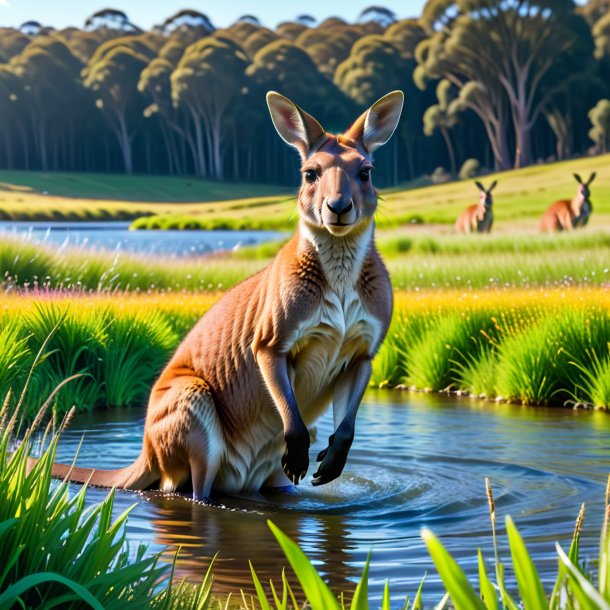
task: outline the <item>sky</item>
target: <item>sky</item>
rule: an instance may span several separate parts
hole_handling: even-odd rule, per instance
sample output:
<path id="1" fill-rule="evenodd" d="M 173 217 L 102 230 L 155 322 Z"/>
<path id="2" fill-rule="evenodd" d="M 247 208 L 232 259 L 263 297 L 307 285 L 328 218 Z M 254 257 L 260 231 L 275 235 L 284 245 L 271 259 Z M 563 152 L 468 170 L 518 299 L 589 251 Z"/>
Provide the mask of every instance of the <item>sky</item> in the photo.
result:
<path id="1" fill-rule="evenodd" d="M 311 0 L 307 2 L 273 1 L 236 0 L 209 2 L 198 0 L 113 0 L 106 2 L 94 0 L 0 0 L 0 27 L 19 27 L 24 21 L 35 20 L 45 25 L 61 28 L 68 26 L 82 27 L 87 17 L 102 8 L 115 8 L 124 11 L 133 23 L 145 29 L 162 22 L 165 18 L 181 9 L 191 8 L 208 15 L 216 27 L 228 26 L 243 14 L 255 14 L 267 27 L 274 27 L 281 21 L 292 20 L 299 14 L 308 13 L 321 20 L 330 16 L 339 16 L 349 21 L 354 21 L 362 9 L 372 5 L 382 5 L 394 11 L 398 17 L 407 17 L 418 16 L 425 0 L 332 0 L 334 1 Z"/>

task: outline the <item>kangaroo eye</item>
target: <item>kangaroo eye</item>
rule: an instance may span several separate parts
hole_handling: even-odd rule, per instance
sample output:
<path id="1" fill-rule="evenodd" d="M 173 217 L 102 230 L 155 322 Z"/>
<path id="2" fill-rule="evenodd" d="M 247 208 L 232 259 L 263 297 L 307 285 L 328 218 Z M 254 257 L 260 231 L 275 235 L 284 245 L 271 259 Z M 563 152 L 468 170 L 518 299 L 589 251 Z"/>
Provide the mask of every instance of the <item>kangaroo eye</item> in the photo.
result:
<path id="1" fill-rule="evenodd" d="M 370 177 L 370 169 L 364 169 L 359 172 L 359 177 L 362 182 L 365 182 L 369 181 Z"/>
<path id="2" fill-rule="evenodd" d="M 317 179 L 317 173 L 313 170 L 310 169 L 305 172 L 305 178 L 306 182 L 310 184 L 315 182 Z"/>

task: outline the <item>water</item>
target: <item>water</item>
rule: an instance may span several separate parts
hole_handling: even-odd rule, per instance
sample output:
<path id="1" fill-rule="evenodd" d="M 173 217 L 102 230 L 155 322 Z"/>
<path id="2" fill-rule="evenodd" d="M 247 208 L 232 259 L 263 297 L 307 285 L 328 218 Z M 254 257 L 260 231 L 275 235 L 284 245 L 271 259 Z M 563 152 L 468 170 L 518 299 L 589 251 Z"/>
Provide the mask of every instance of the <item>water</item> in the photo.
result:
<path id="1" fill-rule="evenodd" d="M 148 543 L 153 550 L 181 548 L 180 575 L 196 581 L 202 577 L 216 551 L 215 588 L 218 593 L 235 592 L 251 583 L 248 560 L 252 561 L 261 579 L 279 581 L 285 560 L 265 522 L 270 519 L 297 541 L 336 590 L 353 590 L 370 549 L 373 553 L 370 578 L 371 598 L 379 601 L 386 577 L 391 580 L 393 608 L 408 594 L 413 596 L 424 573 L 429 572 L 424 591 L 427 605 L 440 601 L 442 587 L 419 533 L 426 526 L 442 539 L 470 576 L 476 579 L 476 548 L 481 547 L 491 571 L 493 554 L 484 478 L 491 477 L 496 499 L 502 559 L 510 563 L 503 525 L 507 513 L 515 519 L 549 591 L 557 570 L 555 539 L 567 549 L 580 504 L 587 502 L 587 517 L 581 543 L 582 557 L 595 560 L 602 517 L 606 479 L 610 469 L 610 416 L 601 412 L 535 409 L 387 390 L 368 392 L 360 409 L 356 437 L 342 478 L 324 487 L 314 487 L 305 482 L 294 493 L 219 499 L 225 507 L 200 506 L 183 497 L 165 497 L 158 493 L 117 493 L 117 511 L 136 503 L 127 527 L 130 541 Z M 139 454 L 144 413 L 136 410 L 111 410 L 78 416 L 61 439 L 58 460 L 70 461 L 84 433 L 78 464 L 108 468 L 126 465 Z M 329 413 L 317 425 L 317 439 L 310 449 L 312 461 L 332 431 Z M 91 500 L 102 500 L 105 490 L 90 490 Z"/>
<path id="2" fill-rule="evenodd" d="M 37 243 L 46 243 L 63 247 L 73 247 L 114 251 L 118 250 L 143 254 L 186 256 L 209 253 L 221 250 L 236 249 L 242 246 L 282 239 L 287 234 L 273 231 L 198 231 L 162 230 L 129 231 L 130 222 L 110 222 L 0 222 L 0 235 L 8 235 Z"/>

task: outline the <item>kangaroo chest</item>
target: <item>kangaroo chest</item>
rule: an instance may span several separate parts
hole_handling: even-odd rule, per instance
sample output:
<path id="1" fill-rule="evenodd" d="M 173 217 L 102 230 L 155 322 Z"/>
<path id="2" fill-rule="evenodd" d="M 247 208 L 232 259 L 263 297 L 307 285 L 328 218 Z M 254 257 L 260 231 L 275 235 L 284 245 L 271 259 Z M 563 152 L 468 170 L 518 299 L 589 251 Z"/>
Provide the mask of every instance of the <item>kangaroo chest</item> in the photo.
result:
<path id="1" fill-rule="evenodd" d="M 332 397 L 332 391 L 337 378 L 357 356 L 368 355 L 379 340 L 381 331 L 381 323 L 368 312 L 356 289 L 347 291 L 342 296 L 332 291 L 325 295 L 319 308 L 311 318 L 300 325 L 290 348 L 291 362 L 291 379 L 302 415 L 307 419 L 314 419 L 326 408 Z"/>

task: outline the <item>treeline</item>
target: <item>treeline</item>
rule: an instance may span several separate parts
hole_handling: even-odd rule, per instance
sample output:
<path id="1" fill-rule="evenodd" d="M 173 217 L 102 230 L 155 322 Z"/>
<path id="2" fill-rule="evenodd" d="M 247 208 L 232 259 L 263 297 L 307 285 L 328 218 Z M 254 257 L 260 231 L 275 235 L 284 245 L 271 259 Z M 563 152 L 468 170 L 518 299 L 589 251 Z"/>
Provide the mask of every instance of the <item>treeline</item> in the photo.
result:
<path id="1" fill-rule="evenodd" d="M 538 159 L 563 158 L 591 151 L 604 152 L 610 144 L 610 21 L 610 0 L 593 0 L 579 8 L 570 0 L 428 0 L 420 18 L 400 19 L 389 10 L 375 5 L 364 10 L 355 24 L 333 17 L 319 23 L 307 14 L 268 30 L 252 15 L 245 15 L 228 28 L 217 29 L 206 15 L 193 10 L 180 11 L 149 31 L 141 31 L 123 12 L 106 8 L 89 17 L 83 29 L 54 30 L 29 21 L 19 29 L 0 29 L 0 168 L 49 170 L 189 174 L 215 179 L 294 184 L 296 177 L 294 158 L 274 133 L 263 98 L 270 88 L 285 94 L 316 116 L 329 131 L 342 131 L 374 100 L 394 88 L 406 93 L 405 116 L 391 144 L 379 152 L 378 184 L 393 184 L 432 172 L 442 177 L 441 165 L 454 175 L 468 158 L 468 167 L 506 168 L 530 164 Z"/>

